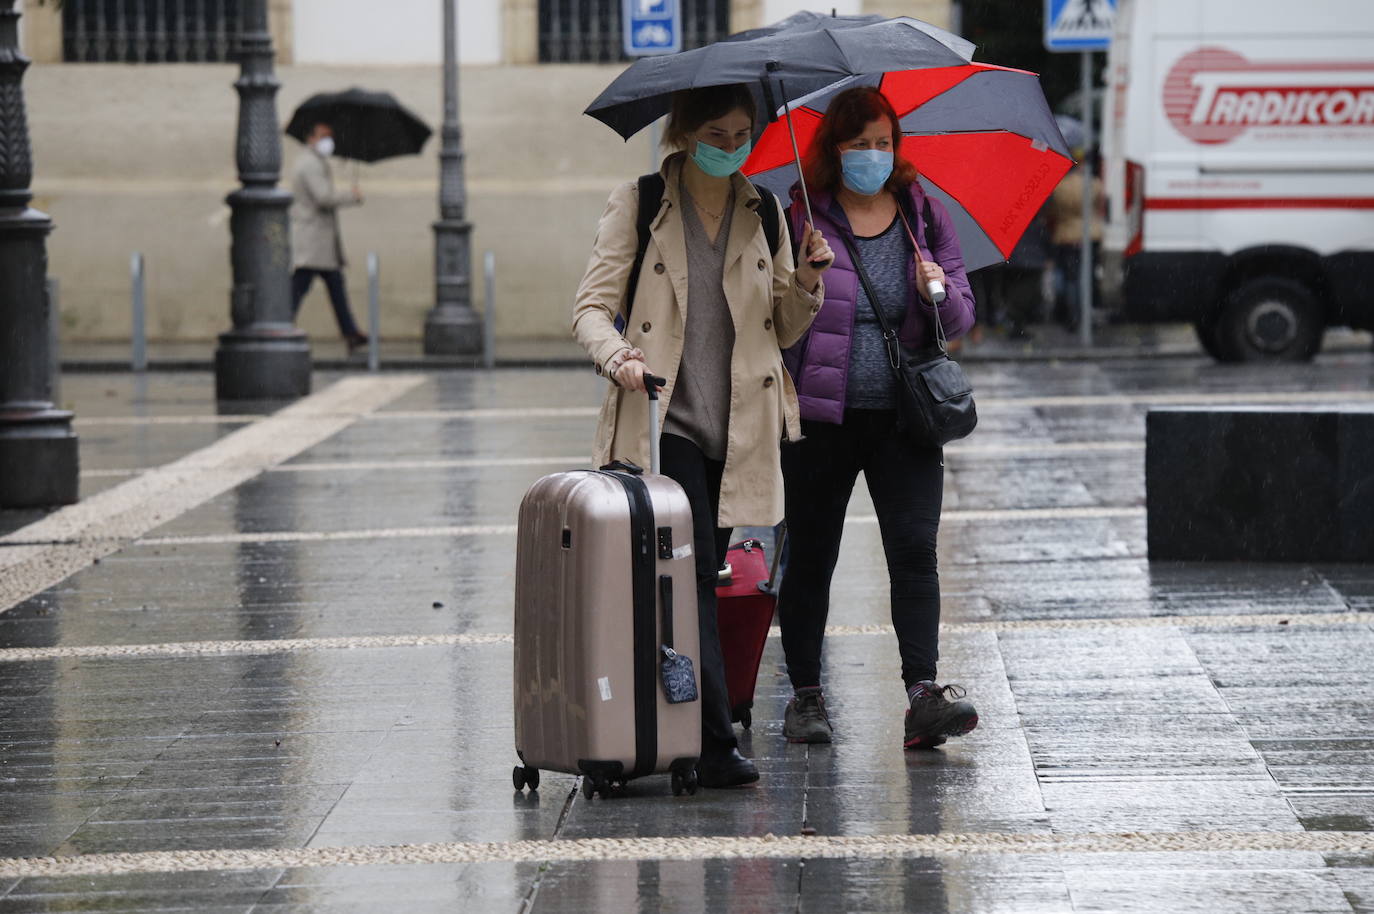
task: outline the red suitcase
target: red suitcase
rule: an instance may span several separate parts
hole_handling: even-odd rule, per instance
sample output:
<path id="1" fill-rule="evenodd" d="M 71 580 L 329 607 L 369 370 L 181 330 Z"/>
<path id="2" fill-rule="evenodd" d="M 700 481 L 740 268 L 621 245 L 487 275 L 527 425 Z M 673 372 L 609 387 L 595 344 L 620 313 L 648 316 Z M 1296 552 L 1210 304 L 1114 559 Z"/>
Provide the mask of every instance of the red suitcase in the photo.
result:
<path id="1" fill-rule="evenodd" d="M 747 729 L 752 726 L 752 708 L 762 654 L 775 613 L 776 597 L 772 576 L 761 541 L 752 539 L 732 545 L 728 551 L 726 561 L 730 569 L 730 579 L 717 587 L 718 622 L 732 719 Z"/>

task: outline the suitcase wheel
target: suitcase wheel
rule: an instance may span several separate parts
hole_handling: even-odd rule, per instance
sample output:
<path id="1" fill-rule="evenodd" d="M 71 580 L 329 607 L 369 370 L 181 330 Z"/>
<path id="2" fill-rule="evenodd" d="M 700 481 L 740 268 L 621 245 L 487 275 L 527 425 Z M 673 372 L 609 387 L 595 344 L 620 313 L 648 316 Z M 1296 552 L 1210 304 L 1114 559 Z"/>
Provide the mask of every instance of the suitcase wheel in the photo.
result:
<path id="1" fill-rule="evenodd" d="M 590 800 L 599 792 L 604 800 L 609 795 L 610 789 L 610 783 L 600 778 L 595 778 L 589 775 L 583 775 L 581 791 L 585 799 Z"/>
<path id="2" fill-rule="evenodd" d="M 671 774 L 672 796 L 681 796 L 684 792 L 690 795 L 696 795 L 699 784 L 697 773 L 694 767 L 686 770 L 674 769 Z"/>
<path id="3" fill-rule="evenodd" d="M 539 769 L 522 766 L 515 766 L 512 772 L 512 782 L 516 791 L 523 790 L 527 785 L 531 791 L 537 790 L 540 782 L 540 774 Z"/>

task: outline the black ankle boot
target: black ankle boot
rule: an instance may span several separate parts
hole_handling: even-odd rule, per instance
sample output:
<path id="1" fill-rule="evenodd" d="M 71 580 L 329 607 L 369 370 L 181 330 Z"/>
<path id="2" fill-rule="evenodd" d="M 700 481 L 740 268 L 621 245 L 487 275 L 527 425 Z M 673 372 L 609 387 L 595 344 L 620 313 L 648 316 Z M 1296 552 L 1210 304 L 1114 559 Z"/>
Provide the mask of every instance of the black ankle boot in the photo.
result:
<path id="1" fill-rule="evenodd" d="M 728 788 L 744 786 L 758 781 L 759 775 L 757 768 L 753 762 L 739 753 L 738 748 L 733 747 L 724 751 L 703 752 L 698 765 L 699 785 L 709 788 Z"/>

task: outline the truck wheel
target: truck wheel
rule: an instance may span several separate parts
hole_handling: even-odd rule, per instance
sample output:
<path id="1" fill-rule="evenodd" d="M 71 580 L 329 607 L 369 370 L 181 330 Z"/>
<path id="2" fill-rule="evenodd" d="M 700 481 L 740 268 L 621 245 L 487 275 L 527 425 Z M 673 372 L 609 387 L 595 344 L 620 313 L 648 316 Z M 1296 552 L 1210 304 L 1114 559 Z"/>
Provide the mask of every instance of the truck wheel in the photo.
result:
<path id="1" fill-rule="evenodd" d="M 1264 276 L 1244 281 L 1229 294 L 1219 317 L 1216 334 L 1219 352 L 1235 361 L 1309 361 L 1320 348 L 1324 327 L 1323 313 L 1310 289 L 1302 283 L 1285 277 Z"/>
<path id="2" fill-rule="evenodd" d="M 1214 313 L 1198 320 L 1193 324 L 1196 335 L 1205 353 L 1217 361 L 1222 362 L 1236 361 L 1231 354 L 1223 349 L 1221 342 L 1218 337 L 1218 316 Z"/>

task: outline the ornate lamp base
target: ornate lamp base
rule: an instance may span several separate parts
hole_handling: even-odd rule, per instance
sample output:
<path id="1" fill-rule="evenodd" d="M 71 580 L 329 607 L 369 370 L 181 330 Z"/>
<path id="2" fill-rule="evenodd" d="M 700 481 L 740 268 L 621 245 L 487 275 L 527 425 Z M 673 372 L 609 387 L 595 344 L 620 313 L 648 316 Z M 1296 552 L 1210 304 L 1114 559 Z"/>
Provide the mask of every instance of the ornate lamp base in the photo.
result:
<path id="1" fill-rule="evenodd" d="M 21 412 L 0 412 L 0 508 L 15 509 L 48 507 L 76 503 L 79 492 L 78 438 L 71 430 L 72 413 L 64 410 L 40 409 Z"/>
<path id="2" fill-rule="evenodd" d="M 481 355 L 484 343 L 482 318 L 470 308 L 447 306 L 433 308 L 427 316 L 424 328 L 423 352 L 427 355 Z"/>
<path id="3" fill-rule="evenodd" d="M 307 335 L 295 327 L 280 331 L 269 331 L 250 327 L 224 333 L 219 337 L 220 343 L 215 353 L 216 396 L 220 400 L 258 400 L 295 399 L 308 395 L 311 387 L 312 360 Z"/>

